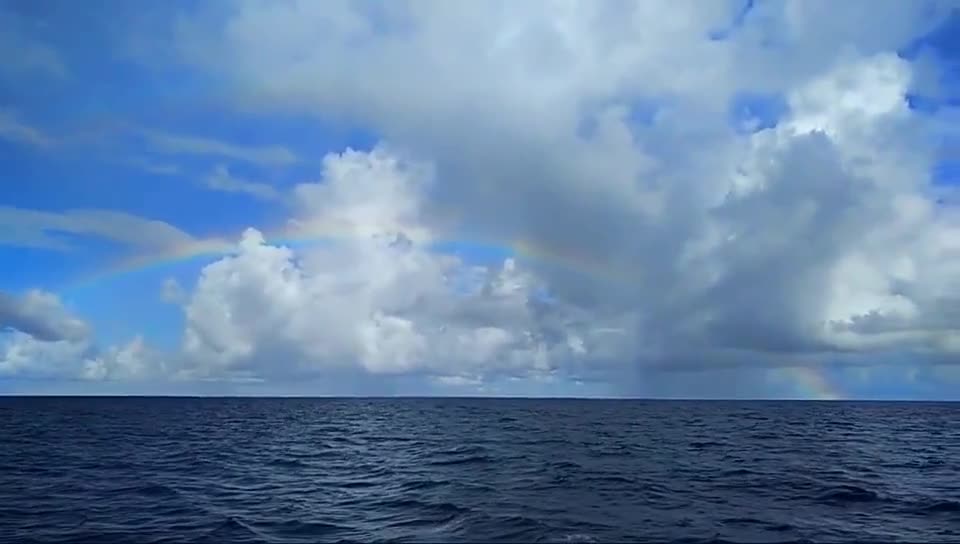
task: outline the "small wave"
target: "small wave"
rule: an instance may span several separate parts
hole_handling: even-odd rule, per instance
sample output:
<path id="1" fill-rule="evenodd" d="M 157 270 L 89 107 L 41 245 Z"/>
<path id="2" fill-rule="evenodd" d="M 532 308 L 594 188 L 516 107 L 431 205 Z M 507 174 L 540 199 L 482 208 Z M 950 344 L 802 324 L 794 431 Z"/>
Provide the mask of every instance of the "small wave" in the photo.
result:
<path id="1" fill-rule="evenodd" d="M 386 499 L 376 503 L 372 506 L 394 509 L 416 511 L 419 513 L 444 514 L 460 514 L 470 512 L 469 508 L 462 507 L 449 502 L 428 502 L 412 499 Z"/>
<path id="2" fill-rule="evenodd" d="M 361 480 L 351 480 L 337 483 L 336 486 L 340 488 L 349 489 L 360 489 L 379 486 L 383 485 L 383 481 Z"/>
<path id="3" fill-rule="evenodd" d="M 726 470 L 720 473 L 721 478 L 722 477 L 749 476 L 757 474 L 756 472 L 749 469 L 741 468 L 736 469 Z"/>
<path id="4" fill-rule="evenodd" d="M 484 447 L 476 445 L 461 445 L 456 447 L 440 450 L 435 452 L 435 455 L 451 455 L 455 456 L 460 455 L 476 455 L 485 454 L 487 450 Z"/>
<path id="5" fill-rule="evenodd" d="M 421 479 L 412 481 L 403 482 L 400 487 L 404 491 L 426 490 L 451 484 L 446 480 Z"/>
<path id="6" fill-rule="evenodd" d="M 756 526 L 769 531 L 778 532 L 783 532 L 793 530 L 793 526 L 787 523 L 772 522 L 750 517 L 734 517 L 721 520 L 721 523 L 731 525 L 739 525 Z"/>
<path id="7" fill-rule="evenodd" d="M 155 497 L 159 498 L 168 497 L 175 497 L 180 494 L 177 490 L 168 486 L 160 484 L 150 484 L 148 483 L 117 489 L 114 492 L 125 494 L 134 494 L 149 497 Z"/>
<path id="8" fill-rule="evenodd" d="M 923 513 L 931 513 L 960 512 L 960 501 L 948 500 L 937 500 L 922 505 L 916 510 Z"/>
<path id="9" fill-rule="evenodd" d="M 542 538 L 543 531 L 553 529 L 539 520 L 522 515 L 498 516 L 490 516 L 484 515 L 482 519 L 473 521 L 469 528 L 469 534 L 474 535 L 476 541 L 530 542 L 537 541 Z"/>
<path id="10" fill-rule="evenodd" d="M 598 542 L 597 538 L 590 535 L 577 533 L 562 535 L 555 537 L 547 537 L 537 541 L 539 542 L 550 543 L 567 543 L 571 544 L 576 543 L 593 543 Z"/>
<path id="11" fill-rule="evenodd" d="M 407 499 L 394 499 L 377 503 L 377 508 L 393 511 L 376 517 L 375 520 L 378 525 L 394 528 L 423 528 L 430 527 L 435 528 L 458 520 L 471 513 L 471 509 L 463 507 L 447 502 L 429 502 Z"/>
<path id="12" fill-rule="evenodd" d="M 918 465 L 918 469 L 929 469 L 942 467 L 946 464 L 945 460 L 938 458 L 927 458 L 920 461 Z"/>
<path id="13" fill-rule="evenodd" d="M 619 484 L 626 485 L 632 485 L 637 482 L 633 479 L 625 476 L 613 475 L 597 475 L 593 476 L 589 476 L 584 479 L 586 482 L 597 483 Z"/>
<path id="14" fill-rule="evenodd" d="M 493 459 L 486 455 L 472 455 L 467 457 L 452 459 L 444 459 L 431 461 L 427 464 L 434 466 L 448 466 L 474 464 L 483 464 L 492 463 Z"/>
<path id="15" fill-rule="evenodd" d="M 195 541 L 194 542 L 198 543 L 240 542 L 265 542 L 267 539 L 251 526 L 236 518 L 231 516 Z"/>
<path id="16" fill-rule="evenodd" d="M 307 468 L 310 466 L 308 464 L 302 461 L 297 459 L 281 458 L 276 458 L 268 460 L 267 464 L 274 467 L 287 468 Z"/>
<path id="17" fill-rule="evenodd" d="M 336 524 L 321 522 L 309 522 L 294 520 L 287 520 L 289 521 L 276 522 L 264 525 L 264 529 L 268 529 L 272 532 L 280 533 L 285 536 L 313 536 L 328 535 L 332 533 L 349 530 L 349 527 L 341 526 Z"/>
<path id="18" fill-rule="evenodd" d="M 874 491 L 857 486 L 851 485 L 841 485 L 833 488 L 817 496 L 817 501 L 828 503 L 841 503 L 872 502 L 880 499 L 879 494 Z"/>

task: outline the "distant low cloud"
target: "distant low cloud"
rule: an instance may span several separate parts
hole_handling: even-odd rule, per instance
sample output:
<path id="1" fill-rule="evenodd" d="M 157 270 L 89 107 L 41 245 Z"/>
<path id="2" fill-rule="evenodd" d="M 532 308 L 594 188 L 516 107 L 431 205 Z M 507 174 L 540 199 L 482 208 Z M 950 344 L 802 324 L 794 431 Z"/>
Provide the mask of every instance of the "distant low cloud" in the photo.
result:
<path id="1" fill-rule="evenodd" d="M 229 143 L 214 139 L 184 135 L 180 135 L 148 130 L 143 133 L 148 142 L 155 150 L 170 154 L 184 154 L 220 157 L 262 165 L 273 166 L 287 166 L 295 163 L 299 160 L 296 155 L 287 148 L 280 146 L 243 146 Z"/>
<path id="2" fill-rule="evenodd" d="M 0 376 L 11 376 L 52 379 L 113 380 L 132 380 L 148 378 L 169 378 L 165 360 L 159 353 L 146 346 L 141 337 L 137 337 L 125 345 L 110 347 L 102 350 L 97 347 L 90 325 L 65 307 L 55 294 L 35 289 L 18 296 L 0 291 Z"/>

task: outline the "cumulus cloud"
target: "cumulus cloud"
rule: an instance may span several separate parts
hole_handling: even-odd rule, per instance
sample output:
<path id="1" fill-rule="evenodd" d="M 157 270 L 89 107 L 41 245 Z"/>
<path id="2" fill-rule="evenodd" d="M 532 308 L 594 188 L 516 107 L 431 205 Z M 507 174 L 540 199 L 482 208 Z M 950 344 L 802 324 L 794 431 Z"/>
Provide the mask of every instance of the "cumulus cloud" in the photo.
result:
<path id="1" fill-rule="evenodd" d="M 84 358 L 79 373 L 79 377 L 86 380 L 100 381 L 104 380 L 127 381 L 135 380 L 158 379 L 166 380 L 177 377 L 173 374 L 174 368 L 168 365 L 165 355 L 147 345 L 140 335 L 122 346 L 113 346 L 98 353 L 91 354 Z"/>
<path id="2" fill-rule="evenodd" d="M 92 329 L 89 324 L 69 311 L 55 294 L 39 290 L 31 290 L 19 296 L 0 292 L 0 375 L 37 378 L 101 380 L 124 380 L 167 375 L 164 361 L 159 353 L 147 347 L 139 337 L 123 346 L 99 350 L 94 341 Z"/>
<path id="3" fill-rule="evenodd" d="M 262 378 L 349 372 L 358 368 L 375 375 L 418 373 L 441 377 L 450 382 L 464 382 L 492 376 L 547 376 L 558 370 L 556 363 L 606 355 L 619 343 L 606 340 L 611 323 L 601 315 L 586 315 L 579 309 L 545 299 L 542 283 L 510 259 L 495 267 L 479 267 L 431 250 L 429 243 L 434 232 L 420 219 L 420 205 L 432 182 L 430 169 L 378 149 L 370 153 L 350 151 L 325 158 L 323 179 L 296 187 L 301 213 L 291 228 L 306 229 L 336 225 L 339 238 L 327 246 L 299 251 L 267 244 L 259 232 L 251 228 L 244 234 L 236 253 L 204 268 L 185 310 L 187 325 L 183 347 L 190 375 L 207 377 Z M 604 344 L 596 353 L 591 349 L 596 342 Z"/>
<path id="4" fill-rule="evenodd" d="M 0 332 L 0 376 L 8 376 L 42 378 L 68 378 L 77 377 L 82 371 L 82 362 L 92 349 L 90 339 L 45 341 L 20 331 L 15 330 L 11 332 Z"/>
<path id="5" fill-rule="evenodd" d="M 328 158 L 325 181 L 297 188 L 302 228 L 355 233 L 357 242 L 301 254 L 265 244 L 251 230 L 238 254 L 205 270 L 188 309 L 187 352 L 225 368 L 264 373 L 288 360 L 313 365 L 358 363 L 371 372 L 430 372 L 456 382 L 499 372 L 564 372 L 616 381 L 646 369 L 731 368 L 893 360 L 955 360 L 959 335 L 951 310 L 960 295 L 960 217 L 956 208 L 936 203 L 931 179 L 942 121 L 909 109 L 906 96 L 917 87 L 917 67 L 895 51 L 949 16 L 952 2 L 758 2 L 737 21 L 738 3 L 666 2 L 492 2 L 465 7 L 413 1 L 378 7 L 355 3 L 249 2 L 180 25 L 180 47 L 187 61 L 229 78 L 242 107 L 340 116 L 375 128 L 397 149 L 427 161 L 436 183 L 419 188 L 415 177 L 391 173 L 393 157 L 380 149 L 372 155 Z M 440 229 L 428 219 L 452 214 L 461 220 L 453 235 L 519 241 L 590 271 L 585 276 L 548 263 L 510 262 L 484 269 L 428 252 L 422 244 Z M 756 131 L 731 123 L 730 105 L 749 93 L 781 99 L 784 110 Z"/>
<path id="6" fill-rule="evenodd" d="M 92 352 L 92 330 L 87 323 L 69 311 L 55 294 L 39 290 L 31 290 L 18 296 L 0 292 L 0 375 L 17 376 L 59 377 L 77 375 L 82 359 Z"/>
<path id="7" fill-rule="evenodd" d="M 20 296 L 0 292 L 0 328 L 12 328 L 29 335 L 41 341 L 52 341 L 67 340 L 76 341 L 86 339 L 90 333 L 88 325 L 65 309 L 56 295 L 38 290 L 31 290 Z"/>
<path id="8" fill-rule="evenodd" d="M 57 340 L 27 319 L 9 336 L 2 369 L 20 368 L 27 359 L 80 361 L 77 372 L 87 378 L 160 376 L 245 382 L 362 376 L 382 382 L 411 375 L 445 386 L 474 387 L 517 379 L 603 382 L 622 393 L 691 383 L 680 372 L 713 369 L 716 380 L 701 382 L 697 393 L 766 387 L 769 368 L 821 365 L 943 364 L 959 362 L 960 212 L 930 176 L 955 112 L 920 113 L 908 107 L 908 94 L 929 88 L 931 61 L 911 62 L 896 51 L 943 20 L 956 2 L 814 1 L 755 2 L 744 12 L 740 2 L 490 2 L 471 4 L 256 1 L 216 4 L 177 17 L 174 48 L 186 63 L 218 77 L 239 110 L 333 117 L 374 130 L 386 142 L 370 152 L 350 151 L 325 156 L 321 179 L 299 185 L 289 195 L 218 169 L 206 182 L 212 188 L 292 203 L 291 235 L 335 239 L 306 249 L 270 244 L 256 228 L 246 230 L 233 253 L 206 266 L 191 291 L 165 284 L 165 298 L 183 305 L 185 326 L 180 353 L 162 356 L 139 340 L 99 351 L 80 341 Z M 53 247 L 63 242 L 50 232 L 90 234 L 159 247 L 192 239 L 169 225 L 96 212 L 51 213 L 6 208 L 0 216 L 20 243 Z M 299 158 L 281 146 L 244 147 L 208 139 L 148 131 L 147 142 L 162 153 L 203 155 L 270 166 L 290 165 Z M 511 258 L 487 266 L 435 251 L 433 241 L 454 238 L 521 243 L 543 259 Z M 734 106 L 762 99 L 781 105 L 757 119 Z"/>
<path id="9" fill-rule="evenodd" d="M 176 377 L 173 368 L 168 366 L 162 353 L 151 348 L 139 337 L 122 346 L 112 346 L 106 349 L 99 349 L 92 338 L 46 340 L 16 330 L 11 332 L 0 333 L 0 376 L 56 380 L 111 381 L 141 381 L 149 379 L 166 381 Z"/>

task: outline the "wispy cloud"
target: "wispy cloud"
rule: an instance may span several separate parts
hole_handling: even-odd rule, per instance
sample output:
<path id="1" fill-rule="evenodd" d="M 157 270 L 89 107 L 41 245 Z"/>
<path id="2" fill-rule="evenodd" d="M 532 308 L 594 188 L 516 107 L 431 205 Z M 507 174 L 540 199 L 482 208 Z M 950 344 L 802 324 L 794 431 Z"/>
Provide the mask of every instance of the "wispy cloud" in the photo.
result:
<path id="1" fill-rule="evenodd" d="M 226 166 L 222 165 L 218 165 L 213 172 L 204 181 L 205 186 L 211 189 L 225 192 L 244 193 L 263 200 L 278 200 L 283 197 L 276 188 L 268 184 L 246 180 L 235 176 L 230 173 Z"/>
<path id="2" fill-rule="evenodd" d="M 8 13 L 0 14 L 0 76 L 11 78 L 19 78 L 27 74 L 34 74 L 57 78 L 62 78 L 66 76 L 68 71 L 60 55 L 56 49 L 42 42 L 31 36 L 30 22 Z"/>
<path id="3" fill-rule="evenodd" d="M 54 143 L 54 139 L 49 136 L 39 129 L 20 121 L 17 116 L 13 111 L 9 110 L 0 109 L 0 138 L 11 142 L 44 148 L 51 147 Z"/>
<path id="4" fill-rule="evenodd" d="M 147 248 L 162 248 L 191 242 L 194 238 L 185 232 L 167 223 L 117 211 L 98 209 L 77 209 L 58 212 L 0 206 L 0 245 L 23 247 L 33 247 L 60 250 L 68 250 L 71 246 L 63 235 L 99 237 L 132 247 Z"/>
<path id="5" fill-rule="evenodd" d="M 150 145 L 159 151 L 172 154 L 187 154 L 223 157 L 246 162 L 264 165 L 281 166 L 293 164 L 298 161 L 297 156 L 287 148 L 280 146 L 241 146 L 213 139 L 147 130 L 142 132 Z"/>
<path id="6" fill-rule="evenodd" d="M 132 166 L 137 167 L 148 173 L 158 175 L 177 175 L 181 173 L 181 169 L 178 165 L 167 163 L 156 162 L 143 158 L 135 157 L 126 159 L 123 162 Z"/>

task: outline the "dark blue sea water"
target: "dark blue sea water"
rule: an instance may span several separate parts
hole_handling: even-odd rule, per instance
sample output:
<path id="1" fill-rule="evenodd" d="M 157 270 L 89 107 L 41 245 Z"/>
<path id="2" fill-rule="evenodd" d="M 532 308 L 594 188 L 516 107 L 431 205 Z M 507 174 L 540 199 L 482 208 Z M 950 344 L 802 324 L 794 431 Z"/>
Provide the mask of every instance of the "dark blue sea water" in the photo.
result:
<path id="1" fill-rule="evenodd" d="M 408 541 L 413 542 L 630 542 L 960 541 L 960 405 L 915 403 L 713 402 L 465 399 L 198 399 L 176 398 L 0 398 L 0 542 L 250 542 Z"/>

